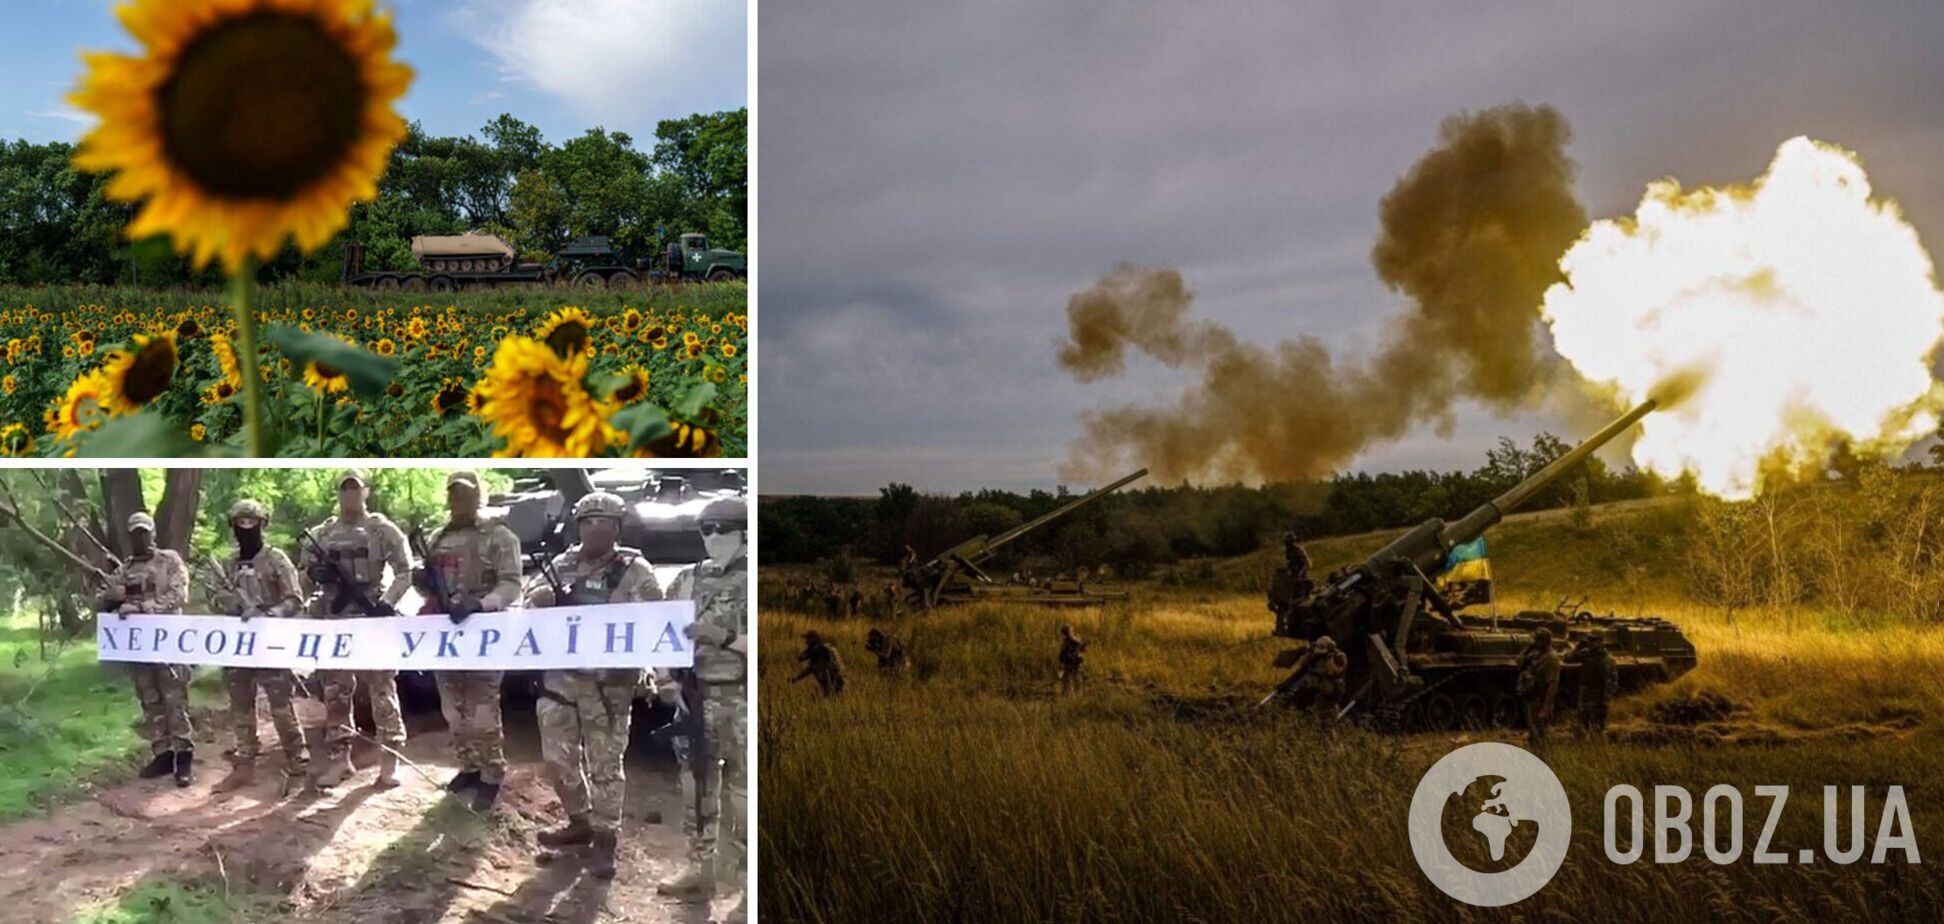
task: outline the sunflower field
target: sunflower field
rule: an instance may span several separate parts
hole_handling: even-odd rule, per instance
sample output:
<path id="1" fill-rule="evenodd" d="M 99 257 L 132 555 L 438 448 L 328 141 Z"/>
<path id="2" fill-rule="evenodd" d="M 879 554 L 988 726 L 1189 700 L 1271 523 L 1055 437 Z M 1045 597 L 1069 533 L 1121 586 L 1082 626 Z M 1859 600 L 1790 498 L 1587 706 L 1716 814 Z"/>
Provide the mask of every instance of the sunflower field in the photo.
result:
<path id="1" fill-rule="evenodd" d="M 747 455 L 747 286 L 733 282 L 602 293 L 535 290 L 464 293 L 465 304 L 411 304 L 424 295 L 377 294 L 301 285 L 265 287 L 256 298 L 257 363 L 269 448 L 274 455 L 363 457 L 604 456 L 678 457 Z M 245 455 L 236 315 L 210 294 L 76 286 L 71 289 L 0 289 L 0 449 L 4 455 Z"/>

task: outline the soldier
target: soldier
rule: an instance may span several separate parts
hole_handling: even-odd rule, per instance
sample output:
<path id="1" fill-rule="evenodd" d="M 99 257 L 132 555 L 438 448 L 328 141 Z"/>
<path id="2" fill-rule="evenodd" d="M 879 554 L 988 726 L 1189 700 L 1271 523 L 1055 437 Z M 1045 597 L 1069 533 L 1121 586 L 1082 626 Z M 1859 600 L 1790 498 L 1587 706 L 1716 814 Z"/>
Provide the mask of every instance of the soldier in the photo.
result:
<path id="1" fill-rule="evenodd" d="M 145 780 L 172 773 L 177 787 L 188 787 L 193 781 L 193 733 L 187 703 L 191 666 L 132 662 L 128 668 L 140 701 L 144 731 L 151 743 L 152 761 L 138 774 Z M 103 611 L 114 610 L 121 619 L 132 613 L 159 614 L 180 613 L 188 593 L 188 572 L 178 552 L 155 545 L 155 522 L 149 514 L 138 511 L 126 520 L 132 554 L 110 578 L 109 589 L 101 601 Z"/>
<path id="2" fill-rule="evenodd" d="M 834 620 L 840 619 L 843 615 L 844 601 L 835 584 L 831 583 L 825 591 L 823 597 L 827 618 Z"/>
<path id="3" fill-rule="evenodd" d="M 1552 709 L 1556 696 L 1561 668 L 1560 656 L 1552 648 L 1552 635 L 1549 629 L 1543 627 L 1535 630 L 1531 644 L 1520 656 L 1517 691 L 1524 703 L 1524 714 L 1528 729 L 1528 747 L 1536 748 L 1543 744 L 1552 718 Z"/>
<path id="4" fill-rule="evenodd" d="M 552 783 L 569 818 L 563 827 L 541 832 L 536 838 L 544 848 L 536 858 L 544 864 L 564 856 L 564 848 L 592 844 L 592 874 L 606 880 L 616 875 L 616 841 L 623 814 L 625 787 L 624 759 L 629 740 L 633 698 L 645 675 L 637 669 L 547 670 L 536 707 L 543 754 Z M 611 493 L 597 492 L 583 496 L 572 508 L 580 542 L 554 558 L 550 574 L 542 574 L 528 585 L 525 598 L 527 607 L 606 604 L 660 600 L 663 596 L 651 565 L 638 550 L 617 546 L 625 510 L 625 500 Z M 563 599 L 552 583 L 556 580 L 567 596 Z"/>
<path id="5" fill-rule="evenodd" d="M 887 675 L 899 675 L 908 666 L 909 660 L 901 643 L 877 628 L 873 627 L 869 631 L 865 647 L 867 651 L 875 655 L 880 673 Z"/>
<path id="6" fill-rule="evenodd" d="M 855 618 L 864 615 L 864 596 L 860 588 L 853 585 L 848 596 L 848 617 Z"/>
<path id="7" fill-rule="evenodd" d="M 476 612 L 502 610 L 522 602 L 519 539 L 503 523 L 479 519 L 481 491 L 478 473 L 461 469 L 447 478 L 448 521 L 429 537 L 419 586 L 431 588 L 442 582 L 444 601 L 429 593 L 424 612 L 445 614 L 456 626 Z M 472 789 L 474 811 L 488 812 L 497 800 L 505 770 L 500 695 L 503 670 L 441 670 L 434 676 L 461 770 L 446 785 L 447 790 L 458 795 Z"/>
<path id="8" fill-rule="evenodd" d="M 897 582 L 887 582 L 882 591 L 882 604 L 886 619 L 896 620 L 900 615 L 900 595 Z"/>
<path id="9" fill-rule="evenodd" d="M 1058 655 L 1058 676 L 1062 693 L 1070 693 L 1079 686 L 1083 679 L 1082 674 L 1087 644 L 1076 636 L 1070 624 L 1062 624 L 1060 631 L 1062 640 Z"/>
<path id="10" fill-rule="evenodd" d="M 297 570 L 284 551 L 264 544 L 263 534 L 271 519 L 267 507 L 252 499 L 238 500 L 228 513 L 236 554 L 217 563 L 222 585 L 217 605 L 245 622 L 258 617 L 291 618 L 302 612 L 302 597 Z M 294 686 L 290 671 L 279 668 L 226 667 L 223 671 L 237 747 L 228 755 L 234 769 L 214 789 L 219 793 L 247 787 L 255 779 L 255 762 L 260 752 L 256 711 L 257 691 L 260 687 L 269 699 L 271 715 L 284 759 L 279 795 L 288 795 L 292 782 L 303 778 L 308 760 L 304 737 L 292 705 Z"/>
<path id="11" fill-rule="evenodd" d="M 1308 575 L 1310 560 L 1308 554 L 1299 541 L 1296 532 L 1290 531 L 1283 534 L 1285 564 L 1273 573 L 1269 593 L 1269 608 L 1278 618 L 1279 623 L 1284 622 L 1295 609 L 1297 605 L 1313 591 L 1314 585 Z"/>
<path id="12" fill-rule="evenodd" d="M 746 691 L 748 630 L 746 533 L 747 505 L 740 497 L 713 501 L 701 512 L 700 525 L 709 558 L 699 566 L 694 589 L 696 619 L 691 628 L 695 664 L 689 680 L 701 686 L 703 746 L 689 742 L 689 772 L 684 774 L 691 867 L 658 885 L 661 893 L 691 899 L 705 899 L 715 892 L 719 832 L 726 813 L 730 847 L 738 862 L 724 865 L 740 871 L 746 839 Z M 729 917 L 737 919 L 741 905 Z"/>
<path id="13" fill-rule="evenodd" d="M 1579 730 L 1583 735 L 1603 737 L 1606 729 L 1609 701 L 1617 694 L 1618 670 L 1615 660 L 1604 644 L 1603 634 L 1595 631 L 1585 637 L 1565 659 L 1565 663 L 1579 665 L 1578 675 L 1579 689 L 1577 715 Z"/>
<path id="14" fill-rule="evenodd" d="M 1307 662 L 1307 670 L 1297 689 L 1307 688 L 1314 692 L 1311 708 L 1320 720 L 1330 724 L 1335 721 L 1345 690 L 1345 677 L 1348 666 L 1347 656 L 1327 634 L 1315 640 L 1303 659 Z M 1305 666 L 1300 662 L 1296 670 L 1303 671 Z"/>
<path id="15" fill-rule="evenodd" d="M 368 510 L 369 479 L 361 470 L 344 470 L 336 480 L 339 512 L 305 534 L 300 551 L 303 587 L 314 615 L 329 618 L 361 618 L 396 615 L 395 605 L 409 587 L 410 565 L 405 534 L 384 515 Z M 383 789 L 396 786 L 397 751 L 403 747 L 407 738 L 397 691 L 395 670 L 331 670 L 318 672 L 326 714 L 326 756 L 313 764 L 312 786 L 326 791 L 358 771 L 351 758 L 351 743 L 356 734 L 353 706 L 357 686 L 365 686 L 382 751 L 376 785 Z"/>
<path id="16" fill-rule="evenodd" d="M 798 655 L 798 661 L 806 663 L 801 671 L 790 679 L 791 684 L 807 677 L 814 678 L 824 695 L 834 695 L 843 691 L 846 683 L 841 660 L 835 649 L 821 639 L 820 633 L 810 629 L 803 634 L 806 649 Z"/>

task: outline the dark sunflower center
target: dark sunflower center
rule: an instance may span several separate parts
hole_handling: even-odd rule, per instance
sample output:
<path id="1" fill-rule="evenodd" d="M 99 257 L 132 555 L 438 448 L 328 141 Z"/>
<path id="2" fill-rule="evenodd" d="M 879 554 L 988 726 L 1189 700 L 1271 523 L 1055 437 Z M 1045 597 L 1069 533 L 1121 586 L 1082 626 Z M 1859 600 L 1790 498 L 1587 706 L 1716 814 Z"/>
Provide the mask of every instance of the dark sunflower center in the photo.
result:
<path id="1" fill-rule="evenodd" d="M 170 161 L 211 194 L 242 199 L 289 199 L 331 172 L 348 154 L 357 140 L 367 94 L 355 59 L 310 17 L 260 12 L 217 25 L 182 49 L 171 78 L 156 92 L 163 145 Z"/>
<path id="2" fill-rule="evenodd" d="M 441 415 L 450 413 L 461 405 L 465 400 L 467 393 L 466 389 L 458 386 L 450 386 L 441 391 L 438 395 L 436 401 L 437 410 Z"/>
<path id="3" fill-rule="evenodd" d="M 344 375 L 340 370 L 322 361 L 318 361 L 314 363 L 317 374 L 322 378 L 328 380 L 336 379 Z"/>
<path id="4" fill-rule="evenodd" d="M 556 355 L 565 358 L 571 354 L 584 348 L 587 340 L 587 328 L 578 321 L 569 321 L 558 326 L 548 335 L 545 342 Z"/>
<path id="5" fill-rule="evenodd" d="M 549 378 L 542 378 L 534 384 L 530 409 L 530 420 L 547 440 L 557 443 L 563 442 L 567 434 L 562 424 L 567 412 L 567 403 L 558 383 Z"/>
<path id="6" fill-rule="evenodd" d="M 615 392 L 614 397 L 624 403 L 632 402 L 641 396 L 644 390 L 644 382 L 638 378 L 634 378 Z"/>
<path id="7" fill-rule="evenodd" d="M 145 404 L 164 392 L 172 379 L 176 364 L 176 350 L 169 340 L 158 339 L 145 344 L 137 354 L 125 377 L 125 396 L 134 403 Z"/>

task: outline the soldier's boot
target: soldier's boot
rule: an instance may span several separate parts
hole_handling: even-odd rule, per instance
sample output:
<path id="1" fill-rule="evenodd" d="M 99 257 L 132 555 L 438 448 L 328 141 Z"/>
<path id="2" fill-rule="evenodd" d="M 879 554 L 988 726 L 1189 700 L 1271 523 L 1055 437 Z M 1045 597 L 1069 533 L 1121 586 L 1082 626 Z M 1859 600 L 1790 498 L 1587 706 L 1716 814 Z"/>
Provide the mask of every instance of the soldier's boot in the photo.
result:
<path id="1" fill-rule="evenodd" d="M 173 774 L 175 785 L 179 788 L 185 788 L 193 784 L 193 749 L 186 749 L 174 752 Z"/>
<path id="2" fill-rule="evenodd" d="M 491 811 L 496 802 L 502 787 L 501 782 L 487 782 L 482 780 L 474 786 L 472 806 L 473 811 L 484 814 Z"/>
<path id="3" fill-rule="evenodd" d="M 327 758 L 312 778 L 312 785 L 321 790 L 326 790 L 337 785 L 356 773 L 357 769 L 347 749 L 343 754 Z"/>
<path id="4" fill-rule="evenodd" d="M 604 880 L 612 880 L 616 874 L 616 857 L 618 842 L 617 832 L 610 830 L 593 832 L 591 837 L 592 849 L 592 857 L 588 868 L 590 873 L 597 878 Z"/>
<path id="5" fill-rule="evenodd" d="M 561 827 L 540 832 L 536 837 L 537 842 L 546 847 L 561 847 L 590 844 L 594 832 L 588 823 L 588 815 L 578 814 L 570 817 L 569 821 Z"/>
<path id="6" fill-rule="evenodd" d="M 249 786 L 255 782 L 255 760 L 239 757 L 231 758 L 232 770 L 212 788 L 214 793 L 229 793 Z"/>
<path id="7" fill-rule="evenodd" d="M 745 893 L 739 897 L 737 904 L 727 913 L 724 919 L 724 924 L 744 924 L 748 921 L 747 894 Z"/>
<path id="8" fill-rule="evenodd" d="M 157 778 L 173 772 L 175 759 L 173 750 L 165 750 L 154 754 L 151 761 L 138 773 L 139 777 L 145 779 Z"/>
<path id="9" fill-rule="evenodd" d="M 460 793 L 479 784 L 480 772 L 476 770 L 462 770 L 445 784 L 445 789 L 452 793 Z"/>
<path id="10" fill-rule="evenodd" d="M 279 781 L 278 792 L 279 797 L 287 797 L 297 790 L 308 775 L 309 758 L 307 749 L 301 746 L 294 748 L 286 748 Z"/>
<path id="11" fill-rule="evenodd" d="M 685 871 L 661 881 L 656 889 L 660 894 L 686 901 L 706 900 L 713 895 L 716 887 L 714 859 L 695 859 Z"/>
<path id="12" fill-rule="evenodd" d="M 396 774 L 398 759 L 395 753 L 388 749 L 383 753 L 379 766 L 379 770 L 375 785 L 381 789 L 390 789 L 399 786 L 399 781 Z"/>

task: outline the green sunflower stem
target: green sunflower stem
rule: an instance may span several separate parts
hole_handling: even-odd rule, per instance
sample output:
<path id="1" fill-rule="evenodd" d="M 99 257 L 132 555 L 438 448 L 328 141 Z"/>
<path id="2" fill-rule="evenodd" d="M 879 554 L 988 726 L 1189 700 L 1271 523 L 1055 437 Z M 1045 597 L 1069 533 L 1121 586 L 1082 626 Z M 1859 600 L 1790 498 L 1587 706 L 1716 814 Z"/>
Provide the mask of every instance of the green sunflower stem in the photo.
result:
<path id="1" fill-rule="evenodd" d="M 241 374 L 246 450 L 251 457 L 267 457 L 267 435 L 264 430 L 262 408 L 262 383 L 259 371 L 253 303 L 254 278 L 256 267 L 255 258 L 245 257 L 232 276 L 232 303 L 237 325 L 237 357 Z"/>
<path id="2" fill-rule="evenodd" d="M 323 455 L 326 426 L 326 405 L 324 393 L 321 389 L 318 396 L 317 431 L 317 450 L 319 455 Z"/>

